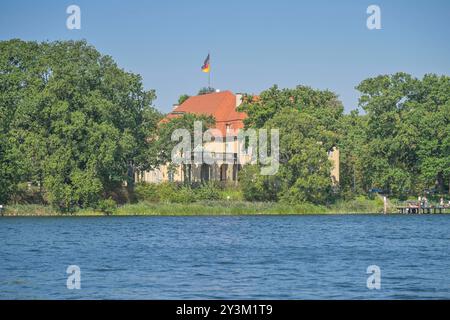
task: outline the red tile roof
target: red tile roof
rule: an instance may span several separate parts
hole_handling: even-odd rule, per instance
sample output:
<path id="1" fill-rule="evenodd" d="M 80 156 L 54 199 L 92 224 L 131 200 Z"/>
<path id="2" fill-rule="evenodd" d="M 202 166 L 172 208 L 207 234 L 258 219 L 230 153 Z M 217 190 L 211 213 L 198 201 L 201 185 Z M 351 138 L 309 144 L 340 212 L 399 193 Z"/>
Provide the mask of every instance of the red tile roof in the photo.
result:
<path id="1" fill-rule="evenodd" d="M 225 91 L 221 92 L 217 92 L 195 96 L 189 98 L 179 106 L 175 108 L 172 112 L 168 114 L 164 120 L 177 117 L 183 113 L 190 113 L 200 115 L 212 115 L 216 120 L 216 127 L 224 134 L 226 134 L 226 126 L 229 125 L 230 129 L 229 134 L 236 134 L 238 129 L 242 129 L 244 127 L 243 120 L 247 117 L 246 113 L 236 111 L 236 96 L 230 91 Z"/>

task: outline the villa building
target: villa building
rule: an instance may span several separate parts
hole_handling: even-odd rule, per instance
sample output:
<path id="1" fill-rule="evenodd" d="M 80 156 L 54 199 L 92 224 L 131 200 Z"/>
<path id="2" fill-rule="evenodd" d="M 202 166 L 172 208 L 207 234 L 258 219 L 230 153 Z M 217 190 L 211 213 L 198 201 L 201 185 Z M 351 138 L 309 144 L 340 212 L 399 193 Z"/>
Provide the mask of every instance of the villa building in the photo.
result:
<path id="1" fill-rule="evenodd" d="M 189 98 L 180 105 L 175 105 L 172 111 L 166 116 L 165 121 L 181 116 L 182 114 L 189 113 L 200 115 L 211 115 L 216 119 L 215 127 L 220 132 L 223 142 L 218 142 L 214 141 L 205 143 L 203 147 L 214 155 L 218 155 L 226 161 L 217 161 L 213 165 L 205 164 L 178 166 L 173 170 L 169 170 L 169 165 L 164 165 L 154 170 L 136 173 L 136 181 L 141 182 L 158 183 L 166 181 L 182 181 L 187 180 L 193 182 L 209 181 L 210 180 L 228 182 L 237 182 L 238 178 L 238 173 L 244 165 L 250 162 L 250 156 L 240 154 L 237 137 L 239 130 L 244 128 L 243 120 L 247 118 L 247 114 L 236 110 L 238 106 L 242 103 L 242 94 L 234 94 L 230 91 L 223 91 L 194 96 Z M 333 164 L 331 176 L 335 184 L 339 184 L 339 150 L 335 148 L 327 153 Z"/>

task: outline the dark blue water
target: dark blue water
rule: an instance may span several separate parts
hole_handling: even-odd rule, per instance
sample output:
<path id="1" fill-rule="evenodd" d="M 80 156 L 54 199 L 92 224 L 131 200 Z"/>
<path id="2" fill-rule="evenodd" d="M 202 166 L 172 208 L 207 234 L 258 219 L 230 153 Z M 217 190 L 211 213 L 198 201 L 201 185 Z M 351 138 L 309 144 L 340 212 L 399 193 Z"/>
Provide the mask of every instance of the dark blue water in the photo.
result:
<path id="1" fill-rule="evenodd" d="M 24 218 L 6 217 L 0 218 L 0 299 L 85 299 L 243 299 L 411 299 L 450 298 L 450 216 L 440 215 L 403 216 L 333 215 L 307 216 L 178 217 L 122 217 Z M 369 265 L 378 265 L 381 270 L 381 290 L 369 290 L 366 285 L 367 277 L 366 270 Z M 81 290 L 69 290 L 66 286 L 68 265 L 78 265 L 81 270 Z"/>

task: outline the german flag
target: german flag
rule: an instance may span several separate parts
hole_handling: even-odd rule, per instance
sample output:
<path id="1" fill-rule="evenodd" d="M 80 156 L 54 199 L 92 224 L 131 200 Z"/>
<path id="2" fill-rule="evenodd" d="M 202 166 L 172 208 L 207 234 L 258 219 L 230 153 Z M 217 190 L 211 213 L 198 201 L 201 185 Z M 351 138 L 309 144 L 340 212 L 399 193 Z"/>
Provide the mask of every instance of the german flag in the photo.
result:
<path id="1" fill-rule="evenodd" d="M 208 73 L 210 72 L 210 55 L 209 53 L 205 60 L 202 67 L 201 68 L 203 72 Z"/>

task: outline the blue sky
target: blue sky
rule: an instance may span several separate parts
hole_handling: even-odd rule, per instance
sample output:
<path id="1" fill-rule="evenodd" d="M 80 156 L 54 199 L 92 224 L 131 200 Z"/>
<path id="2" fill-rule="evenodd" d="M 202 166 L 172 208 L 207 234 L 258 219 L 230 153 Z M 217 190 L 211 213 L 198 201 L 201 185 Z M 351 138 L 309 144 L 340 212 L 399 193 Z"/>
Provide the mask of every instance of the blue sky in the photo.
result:
<path id="1" fill-rule="evenodd" d="M 207 85 L 207 75 L 201 72 L 200 68 L 207 53 L 211 52 L 212 84 L 216 89 L 238 92 L 257 93 L 275 84 L 285 88 L 303 84 L 322 89 L 329 89 L 339 94 L 347 111 L 357 108 L 358 92 L 353 88 L 364 79 L 375 75 L 404 71 L 420 77 L 427 73 L 450 74 L 450 0 L 411 1 L 395 0 L 344 0 L 338 1 L 310 0 L 306 1 L 292 0 L 263 1 L 243 0 L 140 1 L 136 0 L 118 1 L 60 1 L 54 0 L 32 1 L 16 0 L 0 3 L 0 40 L 15 38 L 37 41 L 71 39 L 85 39 L 101 52 L 112 56 L 121 68 L 142 75 L 145 89 L 155 89 L 158 97 L 154 104 L 162 111 L 167 112 L 182 93 L 195 94 L 202 87 Z M 67 30 L 66 25 L 66 9 L 71 3 L 81 7 L 81 30 Z M 381 9 L 382 30 L 370 30 L 366 28 L 367 6 L 377 4 Z"/>

